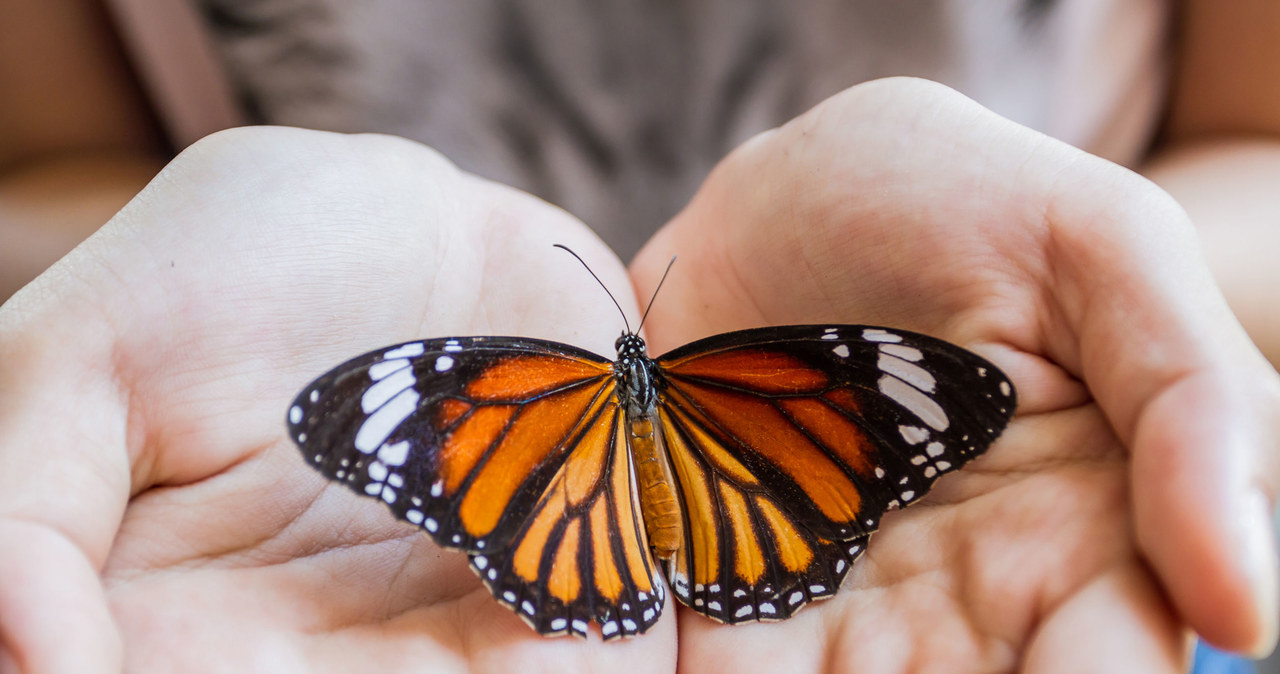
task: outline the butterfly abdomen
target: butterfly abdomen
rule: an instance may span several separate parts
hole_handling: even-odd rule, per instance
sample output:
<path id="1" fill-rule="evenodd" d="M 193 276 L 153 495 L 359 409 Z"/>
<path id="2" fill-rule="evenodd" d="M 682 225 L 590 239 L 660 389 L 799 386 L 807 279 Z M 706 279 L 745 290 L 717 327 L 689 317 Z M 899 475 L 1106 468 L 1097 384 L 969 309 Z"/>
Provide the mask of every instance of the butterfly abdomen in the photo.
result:
<path id="1" fill-rule="evenodd" d="M 682 520 L 669 462 L 658 438 L 655 434 L 655 426 L 649 418 L 629 419 L 629 437 L 632 457 L 635 467 L 642 512 L 651 549 L 659 559 L 670 559 L 678 549 L 683 537 Z"/>

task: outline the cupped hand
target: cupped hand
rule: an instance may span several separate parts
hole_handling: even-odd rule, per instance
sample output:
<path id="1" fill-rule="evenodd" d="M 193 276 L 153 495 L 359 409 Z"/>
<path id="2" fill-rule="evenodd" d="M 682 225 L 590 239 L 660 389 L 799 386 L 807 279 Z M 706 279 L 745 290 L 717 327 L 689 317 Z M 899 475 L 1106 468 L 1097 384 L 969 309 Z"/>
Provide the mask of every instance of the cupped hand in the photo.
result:
<path id="1" fill-rule="evenodd" d="M 751 140 L 719 165 L 689 205 L 639 253 L 630 270 L 640 296 L 653 288 L 672 254 L 681 256 L 650 314 L 646 330 L 654 354 L 705 335 L 758 325 L 830 322 L 883 324 L 933 334 L 979 351 L 1011 375 L 1020 393 L 1018 417 L 986 456 L 942 480 L 926 500 L 887 517 L 840 593 L 782 624 L 724 627 L 682 613 L 679 660 L 688 670 L 851 671 L 1186 671 L 1188 625 L 1219 646 L 1264 654 L 1275 642 L 1276 560 L 1268 522 L 1280 470 L 1280 384 L 1230 314 L 1198 255 L 1193 233 L 1179 207 L 1155 187 L 1125 170 L 1008 122 L 941 86 L 914 80 L 886 80 L 853 87 L 789 124 Z"/>
<path id="2" fill-rule="evenodd" d="M 570 244 L 616 289 L 627 288 L 626 270 L 580 222 L 532 197 L 465 175 L 422 146 L 386 137 L 336 135 L 285 129 L 231 131 L 203 141 L 176 160 L 103 230 L 0 309 L 0 653 L 21 671 L 42 672 L 187 671 L 261 672 L 671 670 L 675 661 L 674 619 L 664 620 L 643 639 L 620 643 L 541 638 L 490 597 L 459 553 L 443 551 L 418 531 L 393 519 L 383 506 L 328 483 L 307 465 L 285 434 L 284 415 L 290 400 L 310 379 L 363 350 L 424 336 L 513 334 L 561 340 L 608 354 L 621 323 L 614 307 L 584 271 L 551 243 Z M 620 298 L 634 315 L 635 307 L 624 289 Z"/>

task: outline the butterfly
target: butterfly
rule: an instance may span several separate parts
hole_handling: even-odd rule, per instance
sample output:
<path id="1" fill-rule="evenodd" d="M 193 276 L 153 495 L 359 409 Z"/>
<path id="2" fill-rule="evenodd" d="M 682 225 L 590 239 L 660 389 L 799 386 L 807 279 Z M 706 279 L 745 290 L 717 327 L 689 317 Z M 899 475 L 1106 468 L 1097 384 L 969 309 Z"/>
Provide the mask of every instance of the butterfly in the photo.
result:
<path id="1" fill-rule="evenodd" d="M 982 454 L 1004 429 L 1017 407 L 1014 386 L 998 368 L 970 351 L 930 336 L 876 326 L 822 324 L 747 329 L 701 339 L 651 359 L 642 338 L 628 327 L 617 341 L 615 361 L 567 344 L 524 337 L 480 336 L 421 339 L 379 349 L 345 362 L 305 387 L 288 408 L 288 431 L 306 459 L 330 480 L 385 503 L 396 517 L 419 527 L 443 547 L 461 550 L 492 595 L 543 635 L 586 635 L 593 620 L 606 640 L 643 633 L 659 620 L 669 586 L 679 603 L 723 623 L 784 620 L 810 602 L 834 595 L 886 512 L 918 501 L 938 478 Z"/>

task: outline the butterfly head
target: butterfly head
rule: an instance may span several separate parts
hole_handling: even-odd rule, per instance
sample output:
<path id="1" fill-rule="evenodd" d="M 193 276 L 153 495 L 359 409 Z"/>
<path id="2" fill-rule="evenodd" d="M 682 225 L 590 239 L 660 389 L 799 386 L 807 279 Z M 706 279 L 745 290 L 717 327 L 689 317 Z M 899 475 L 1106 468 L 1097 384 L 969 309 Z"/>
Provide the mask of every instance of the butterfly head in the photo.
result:
<path id="1" fill-rule="evenodd" d="M 647 357 L 646 348 L 644 340 L 636 334 L 624 331 L 620 337 L 616 340 L 615 345 L 619 362 Z"/>

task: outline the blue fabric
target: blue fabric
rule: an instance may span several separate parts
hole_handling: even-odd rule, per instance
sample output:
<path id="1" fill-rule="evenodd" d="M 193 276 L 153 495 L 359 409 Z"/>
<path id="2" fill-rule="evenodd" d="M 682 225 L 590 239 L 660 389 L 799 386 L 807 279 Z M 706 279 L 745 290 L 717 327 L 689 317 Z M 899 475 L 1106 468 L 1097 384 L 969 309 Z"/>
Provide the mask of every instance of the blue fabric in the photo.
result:
<path id="1" fill-rule="evenodd" d="M 1197 642 L 1190 674 L 1256 674 L 1257 670 L 1252 660 L 1219 651 L 1202 642 Z"/>

